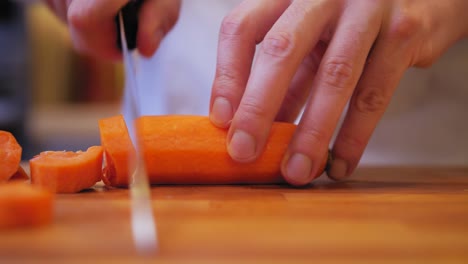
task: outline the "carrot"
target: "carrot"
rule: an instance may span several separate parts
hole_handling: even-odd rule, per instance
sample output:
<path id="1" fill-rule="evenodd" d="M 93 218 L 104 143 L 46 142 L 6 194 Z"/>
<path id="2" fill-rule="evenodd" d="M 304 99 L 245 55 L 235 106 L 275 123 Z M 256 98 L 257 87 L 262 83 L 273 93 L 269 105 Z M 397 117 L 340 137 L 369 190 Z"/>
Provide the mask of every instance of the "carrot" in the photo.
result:
<path id="1" fill-rule="evenodd" d="M 14 173 L 10 179 L 10 181 L 12 180 L 21 181 L 25 180 L 29 180 L 29 176 L 27 174 L 21 166 L 19 166 L 17 171 Z"/>
<path id="2" fill-rule="evenodd" d="M 133 145 L 124 119 L 122 115 L 118 115 L 112 117 L 99 120 L 99 124 L 101 144 L 104 149 L 104 163 L 105 163 L 103 171 L 102 179 L 105 184 L 109 186 L 124 187 L 128 186 L 129 171 L 135 167 L 135 149 Z"/>
<path id="3" fill-rule="evenodd" d="M 139 139 L 143 157 L 151 183 L 156 184 L 242 184 L 246 183 L 257 184 L 279 183 L 284 181 L 280 173 L 280 163 L 296 128 L 294 124 L 288 123 L 274 122 L 264 153 L 254 163 L 236 163 L 228 154 L 226 144 L 227 130 L 218 128 L 211 124 L 207 117 L 199 116 L 143 116 L 136 120 L 137 135 Z"/>
<path id="4" fill-rule="evenodd" d="M 31 227 L 42 226 L 51 223 L 53 218 L 53 194 L 35 187 L 29 184 L 22 182 L 12 182 L 8 183 L 0 184 L 0 229 L 6 229 L 24 227 Z"/>
<path id="5" fill-rule="evenodd" d="M 263 154 L 254 163 L 237 163 L 230 158 L 226 146 L 227 130 L 214 127 L 206 116 L 190 116 L 170 115 L 168 116 L 144 116 L 137 119 L 135 123 L 141 151 L 149 178 L 151 184 L 264 184 L 285 182 L 280 173 L 281 161 L 297 126 L 289 123 L 275 122 Z M 120 115 L 100 120 L 101 143 L 104 149 L 106 164 L 104 174 L 104 182 L 108 185 L 122 187 L 128 186 L 129 166 L 135 166 L 135 150 L 130 139 L 124 118 Z M 321 166 L 325 168 L 326 158 Z"/>
<path id="6" fill-rule="evenodd" d="M 80 151 L 76 152 L 66 151 L 45 151 L 34 157 L 30 161 L 31 179 L 31 183 L 42 187 L 50 191 L 60 193 L 74 193 L 94 186 L 96 182 L 101 181 L 102 167 L 102 162 L 103 150 L 101 146 L 92 146 L 85 152 Z"/>
<path id="7" fill-rule="evenodd" d="M 9 132 L 0 130 L 0 182 L 4 182 L 8 180 L 18 169 L 20 164 L 22 152 L 22 148 L 18 143 L 13 135 Z"/>

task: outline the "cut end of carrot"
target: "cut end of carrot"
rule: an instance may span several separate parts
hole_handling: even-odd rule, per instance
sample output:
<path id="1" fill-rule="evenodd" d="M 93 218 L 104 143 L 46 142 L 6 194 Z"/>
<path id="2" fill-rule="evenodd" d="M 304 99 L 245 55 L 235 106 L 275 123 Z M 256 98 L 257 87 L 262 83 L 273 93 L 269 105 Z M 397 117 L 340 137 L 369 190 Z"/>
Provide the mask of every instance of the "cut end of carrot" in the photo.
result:
<path id="1" fill-rule="evenodd" d="M 99 120 L 99 125 L 101 141 L 101 144 L 104 150 L 104 167 L 102 177 L 103 182 L 108 186 L 119 187 L 127 187 L 129 183 L 129 172 L 133 170 L 136 166 L 136 153 L 132 142 L 124 119 L 122 115 L 119 115 Z"/>
<path id="2" fill-rule="evenodd" d="M 31 179 L 31 183 L 53 192 L 60 193 L 75 193 L 92 187 L 101 180 L 102 172 L 102 168 L 103 150 L 101 146 L 93 146 L 84 151 L 73 152 L 69 151 L 48 151 L 42 152 L 30 160 Z"/>
<path id="3" fill-rule="evenodd" d="M 0 130 L 0 182 L 4 182 L 10 179 L 18 170 L 20 164 L 22 152 L 22 148 L 18 143 L 13 135 L 9 132 Z"/>
<path id="4" fill-rule="evenodd" d="M 10 182 L 6 183 L 0 184 L 0 230 L 18 228 L 43 226 L 52 223 L 53 219 L 53 194 L 24 182 Z"/>

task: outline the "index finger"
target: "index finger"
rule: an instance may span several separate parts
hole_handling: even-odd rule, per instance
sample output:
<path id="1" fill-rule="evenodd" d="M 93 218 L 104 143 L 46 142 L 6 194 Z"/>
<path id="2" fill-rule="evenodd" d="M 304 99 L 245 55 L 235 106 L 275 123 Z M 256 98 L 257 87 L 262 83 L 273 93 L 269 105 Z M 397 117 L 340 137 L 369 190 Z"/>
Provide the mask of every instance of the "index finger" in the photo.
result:
<path id="1" fill-rule="evenodd" d="M 117 33 L 114 18 L 119 11 L 129 0 L 101 0 L 97 1 L 91 0 L 79 0 L 71 2 L 68 8 L 67 20 L 69 25 L 71 36 L 76 49 L 81 52 L 98 57 L 115 60 L 120 58 L 121 54 L 116 44 Z"/>
<path id="2" fill-rule="evenodd" d="M 263 41 L 251 73 L 244 93 L 231 125 L 228 135 L 228 150 L 233 160 L 248 162 L 257 158 L 262 151 L 269 134 L 272 123 L 280 108 L 292 79 L 303 59 L 310 53 L 321 37 L 323 32 L 334 19 L 338 9 L 331 1 L 294 1 L 281 16 L 266 35 Z"/>
<path id="3" fill-rule="evenodd" d="M 211 97 L 210 112 L 210 119 L 217 127 L 227 127 L 232 119 L 235 111 L 240 101 L 248 80 L 257 44 L 271 27 L 276 19 L 279 17 L 289 4 L 288 0 L 279 0 L 275 1 L 265 0 L 259 0 L 257 1 L 245 1 L 224 18 L 219 35 L 218 52 L 215 79 L 214 79 Z"/>

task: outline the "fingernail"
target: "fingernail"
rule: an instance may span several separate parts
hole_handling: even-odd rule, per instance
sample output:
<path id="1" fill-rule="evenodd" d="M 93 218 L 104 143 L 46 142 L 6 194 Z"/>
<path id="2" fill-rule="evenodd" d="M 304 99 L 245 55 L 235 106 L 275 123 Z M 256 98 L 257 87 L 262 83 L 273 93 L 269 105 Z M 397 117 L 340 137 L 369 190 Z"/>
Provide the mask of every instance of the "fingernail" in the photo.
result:
<path id="1" fill-rule="evenodd" d="M 341 180 L 347 177 L 347 169 L 348 167 L 346 161 L 341 159 L 334 159 L 331 164 L 330 168 L 329 168 L 327 173 L 330 178 L 337 180 Z"/>
<path id="2" fill-rule="evenodd" d="M 233 116 L 233 112 L 231 103 L 225 98 L 223 97 L 217 97 L 214 101 L 211 113 L 210 114 L 210 120 L 217 126 L 222 127 L 226 127 L 231 120 Z"/>
<path id="3" fill-rule="evenodd" d="M 294 153 L 289 159 L 287 163 L 286 169 L 286 173 L 285 177 L 287 177 L 288 182 L 297 185 L 303 185 L 307 184 L 311 182 L 310 176 L 312 168 L 312 163 L 309 157 L 303 154 L 299 153 Z"/>
<path id="4" fill-rule="evenodd" d="M 256 152 L 256 142 L 253 136 L 246 132 L 241 130 L 234 131 L 234 133 L 229 144 L 228 149 L 230 156 L 234 159 L 238 161 L 248 161 L 252 160 L 255 156 Z"/>

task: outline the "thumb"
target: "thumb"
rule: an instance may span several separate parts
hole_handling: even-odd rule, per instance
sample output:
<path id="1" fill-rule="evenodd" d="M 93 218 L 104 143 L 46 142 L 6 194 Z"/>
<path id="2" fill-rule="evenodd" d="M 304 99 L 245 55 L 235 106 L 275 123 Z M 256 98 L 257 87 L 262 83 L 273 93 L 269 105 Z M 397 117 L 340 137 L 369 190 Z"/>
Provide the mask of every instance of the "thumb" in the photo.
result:
<path id="1" fill-rule="evenodd" d="M 142 55 L 147 57 L 152 56 L 159 46 L 160 43 L 164 36 L 171 30 L 178 20 L 181 3 L 181 0 L 146 0 L 141 7 L 139 17 L 139 26 L 137 38 L 137 45 L 139 50 Z"/>

